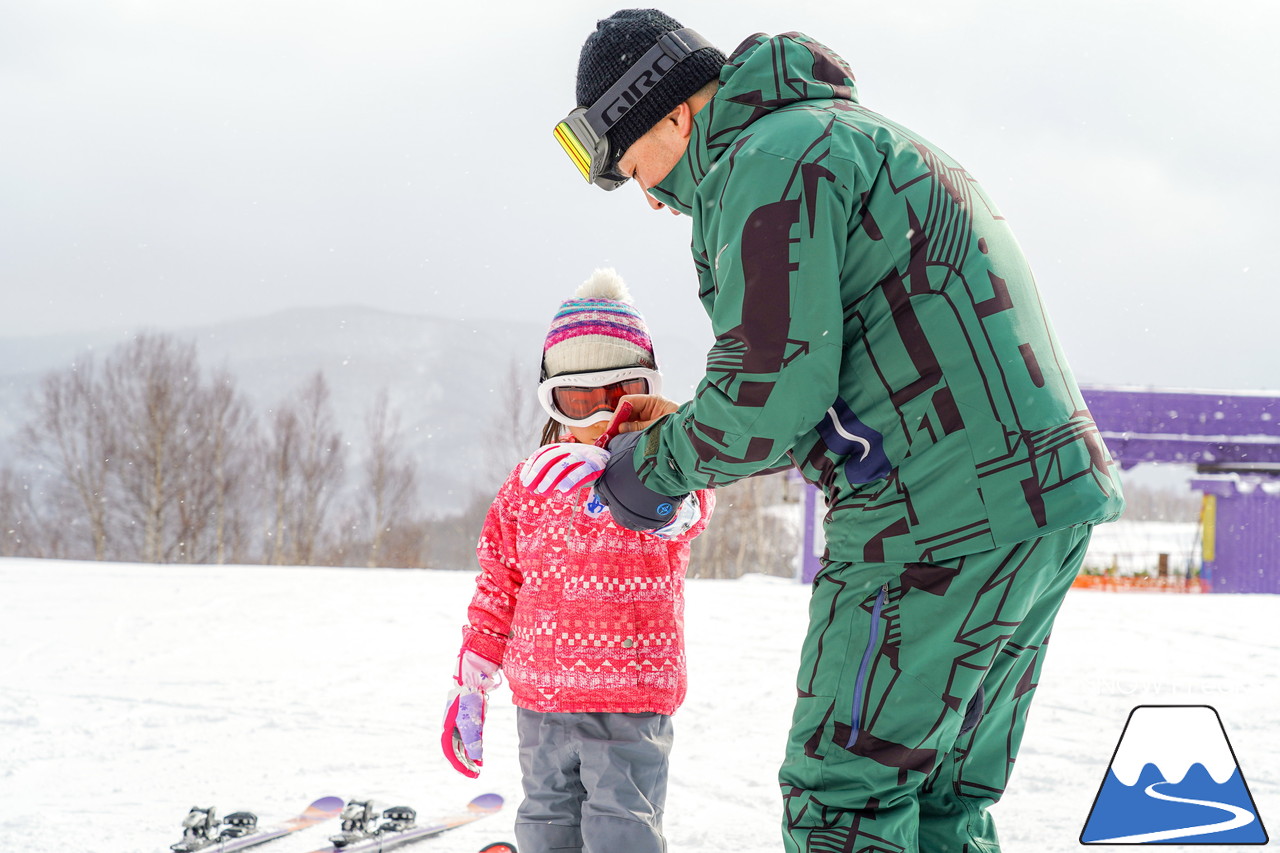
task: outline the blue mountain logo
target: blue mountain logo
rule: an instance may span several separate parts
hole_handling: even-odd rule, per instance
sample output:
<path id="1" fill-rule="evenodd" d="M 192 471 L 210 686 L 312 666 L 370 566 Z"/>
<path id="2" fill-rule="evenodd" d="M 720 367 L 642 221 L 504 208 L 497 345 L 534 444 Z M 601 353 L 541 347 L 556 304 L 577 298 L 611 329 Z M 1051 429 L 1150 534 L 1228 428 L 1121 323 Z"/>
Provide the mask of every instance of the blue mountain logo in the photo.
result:
<path id="1" fill-rule="evenodd" d="M 1158 844 L 1265 845 L 1269 839 L 1216 710 L 1208 706 L 1141 706 L 1133 708 L 1079 840 L 1083 844 Z"/>

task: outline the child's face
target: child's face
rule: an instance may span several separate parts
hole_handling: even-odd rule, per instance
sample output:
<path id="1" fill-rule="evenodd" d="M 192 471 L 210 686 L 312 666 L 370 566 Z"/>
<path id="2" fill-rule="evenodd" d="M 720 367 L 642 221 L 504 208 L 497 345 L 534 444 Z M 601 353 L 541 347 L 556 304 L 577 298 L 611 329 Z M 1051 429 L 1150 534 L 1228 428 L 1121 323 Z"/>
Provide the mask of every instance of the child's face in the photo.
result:
<path id="1" fill-rule="evenodd" d="M 575 426 L 568 426 L 567 428 L 577 441 L 588 444 L 593 444 L 600 436 L 604 434 L 608 426 L 608 420 L 602 420 L 585 427 Z"/>

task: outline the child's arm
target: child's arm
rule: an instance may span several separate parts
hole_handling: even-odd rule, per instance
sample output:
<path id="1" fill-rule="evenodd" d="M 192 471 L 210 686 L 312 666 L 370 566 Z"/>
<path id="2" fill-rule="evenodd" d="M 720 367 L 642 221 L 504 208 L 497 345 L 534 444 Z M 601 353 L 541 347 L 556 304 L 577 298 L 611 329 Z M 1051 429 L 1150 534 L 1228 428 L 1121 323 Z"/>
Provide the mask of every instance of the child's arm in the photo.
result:
<path id="1" fill-rule="evenodd" d="M 463 628 L 463 639 L 454 680 L 456 684 L 446 710 L 441 741 L 443 755 L 452 767 L 469 778 L 477 778 L 483 765 L 482 750 L 484 717 L 487 705 L 486 690 L 496 685 L 510 635 L 517 594 L 522 582 L 516 545 L 516 505 L 511 502 L 512 482 L 519 482 L 514 473 L 503 485 L 487 513 L 477 548 L 477 555 L 481 570 L 476 579 L 476 590 L 468 610 L 468 622 Z"/>
<path id="2" fill-rule="evenodd" d="M 513 499 L 524 495 L 514 474 L 502 487 L 487 514 L 477 547 L 477 556 L 481 571 L 477 577 L 477 588 L 468 610 L 468 623 L 463 629 L 463 650 L 473 652 L 495 663 L 501 663 L 510 634 L 517 595 L 522 582 L 517 545 L 517 527 Z M 513 488 L 522 494 L 513 495 Z"/>

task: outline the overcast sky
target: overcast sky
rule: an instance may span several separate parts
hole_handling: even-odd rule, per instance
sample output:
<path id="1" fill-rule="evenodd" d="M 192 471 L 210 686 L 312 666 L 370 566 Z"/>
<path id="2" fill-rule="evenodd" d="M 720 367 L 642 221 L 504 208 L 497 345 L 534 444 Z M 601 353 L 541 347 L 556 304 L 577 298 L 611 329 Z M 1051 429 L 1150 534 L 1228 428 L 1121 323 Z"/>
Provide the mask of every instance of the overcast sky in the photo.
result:
<path id="1" fill-rule="evenodd" d="M 544 321 L 596 265 L 616 265 L 654 328 L 709 339 L 688 254 L 689 220 L 650 212 L 632 185 L 608 195 L 583 183 L 552 138 L 551 127 L 572 107 L 577 51 L 596 20 L 620 8 L 618 3 L 506 0 L 451 4 L 399 0 L 0 0 L 0 337 L 114 328 L 177 327 L 254 316 L 297 305 L 357 305 L 483 321 L 491 315 Z M 750 33 L 802 30 L 844 55 L 856 72 L 862 101 L 945 148 L 988 188 L 1028 253 L 1076 373 L 1083 382 L 1280 389 L 1276 241 L 1280 121 L 1280 6 L 1272 0 L 1117 0 L 1062 3 L 928 0 L 909 3 L 682 1 L 661 8 L 730 51 Z"/>

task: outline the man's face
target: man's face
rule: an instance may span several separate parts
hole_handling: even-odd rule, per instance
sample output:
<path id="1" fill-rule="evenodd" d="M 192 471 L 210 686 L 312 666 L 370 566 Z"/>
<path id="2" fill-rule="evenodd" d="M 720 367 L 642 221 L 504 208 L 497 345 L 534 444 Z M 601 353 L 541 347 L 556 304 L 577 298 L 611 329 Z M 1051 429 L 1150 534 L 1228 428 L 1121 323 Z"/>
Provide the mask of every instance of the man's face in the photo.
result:
<path id="1" fill-rule="evenodd" d="M 691 125 L 691 115 L 687 104 L 681 104 L 628 148 L 618 162 L 618 171 L 635 181 L 641 188 L 650 207 L 656 210 L 665 209 L 665 205 L 649 194 L 649 189 L 662 181 L 682 158 L 688 144 Z M 678 211 L 672 209 L 672 213 L 678 215 Z"/>

